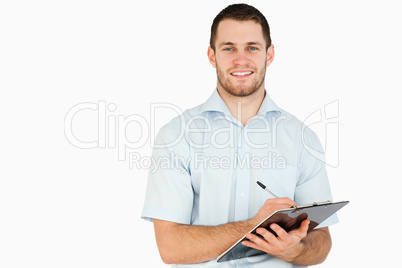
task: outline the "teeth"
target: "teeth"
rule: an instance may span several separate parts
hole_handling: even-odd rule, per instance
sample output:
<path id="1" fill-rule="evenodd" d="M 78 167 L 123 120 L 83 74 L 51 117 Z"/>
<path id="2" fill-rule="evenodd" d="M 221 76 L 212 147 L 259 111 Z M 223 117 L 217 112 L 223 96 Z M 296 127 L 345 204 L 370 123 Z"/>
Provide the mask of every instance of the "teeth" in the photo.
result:
<path id="1" fill-rule="evenodd" d="M 235 72 L 231 74 L 237 76 L 242 76 L 247 75 L 253 73 L 251 71 L 249 72 Z"/>

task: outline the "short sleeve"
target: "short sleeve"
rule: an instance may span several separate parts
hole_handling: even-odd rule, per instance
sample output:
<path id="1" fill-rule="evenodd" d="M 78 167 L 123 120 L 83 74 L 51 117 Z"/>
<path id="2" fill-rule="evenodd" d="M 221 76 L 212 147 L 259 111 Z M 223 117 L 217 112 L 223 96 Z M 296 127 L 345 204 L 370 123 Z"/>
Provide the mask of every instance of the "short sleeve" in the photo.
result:
<path id="1" fill-rule="evenodd" d="M 306 127 L 302 137 L 302 139 L 300 175 L 298 183 L 296 187 L 295 196 L 295 202 L 301 205 L 315 202 L 332 201 L 332 196 L 327 174 L 324 153 L 323 149 L 319 140 L 315 133 Z M 318 226 L 317 228 L 324 227 L 337 223 L 339 221 L 335 213 L 334 215 L 329 218 Z M 322 157 L 319 159 L 311 154 L 311 150 L 319 152 Z"/>
<path id="2" fill-rule="evenodd" d="M 145 200 L 141 218 L 152 221 L 153 218 L 185 224 L 190 224 L 193 202 L 193 193 L 190 174 L 188 167 L 188 146 L 184 138 L 180 136 L 179 130 L 170 123 L 162 128 L 156 137 L 151 159 L 152 163 L 149 172 Z"/>

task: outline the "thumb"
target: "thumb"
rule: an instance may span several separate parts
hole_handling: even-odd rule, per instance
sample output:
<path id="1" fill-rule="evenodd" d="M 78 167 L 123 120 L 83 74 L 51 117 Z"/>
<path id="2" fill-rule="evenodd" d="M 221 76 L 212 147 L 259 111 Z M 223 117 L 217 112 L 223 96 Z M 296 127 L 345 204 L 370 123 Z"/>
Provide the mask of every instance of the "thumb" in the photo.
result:
<path id="1" fill-rule="evenodd" d="M 306 237 L 310 222 L 307 218 L 306 220 L 302 221 L 302 222 L 299 228 L 292 231 L 290 233 L 297 236 L 300 240 Z"/>
<path id="2" fill-rule="evenodd" d="M 307 234 L 307 232 L 309 228 L 310 221 L 307 219 L 303 221 L 300 226 L 299 230 L 300 232 L 303 236 L 303 239 Z"/>

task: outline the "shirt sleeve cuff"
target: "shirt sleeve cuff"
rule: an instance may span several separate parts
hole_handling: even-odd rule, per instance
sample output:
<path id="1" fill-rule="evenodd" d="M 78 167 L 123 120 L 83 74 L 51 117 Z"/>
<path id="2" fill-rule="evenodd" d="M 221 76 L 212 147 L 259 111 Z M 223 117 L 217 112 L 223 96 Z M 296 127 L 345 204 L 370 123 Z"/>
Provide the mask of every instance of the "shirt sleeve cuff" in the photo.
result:
<path id="1" fill-rule="evenodd" d="M 184 224 L 190 224 L 191 222 L 191 213 L 184 213 L 176 211 L 164 209 L 148 207 L 144 207 L 141 217 L 143 219 L 152 222 L 154 218 L 167 221 L 179 223 Z"/>

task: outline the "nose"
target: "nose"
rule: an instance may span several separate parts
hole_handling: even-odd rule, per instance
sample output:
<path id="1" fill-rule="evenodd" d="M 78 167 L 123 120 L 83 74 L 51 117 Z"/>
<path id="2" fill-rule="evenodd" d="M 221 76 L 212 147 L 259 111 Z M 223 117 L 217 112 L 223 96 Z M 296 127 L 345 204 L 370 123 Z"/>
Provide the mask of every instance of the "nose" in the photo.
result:
<path id="1" fill-rule="evenodd" d="M 249 59 L 244 51 L 238 51 L 235 56 L 235 57 L 233 61 L 234 65 L 239 66 L 244 66 L 248 65 L 249 61 Z"/>

